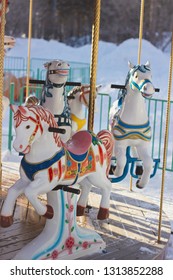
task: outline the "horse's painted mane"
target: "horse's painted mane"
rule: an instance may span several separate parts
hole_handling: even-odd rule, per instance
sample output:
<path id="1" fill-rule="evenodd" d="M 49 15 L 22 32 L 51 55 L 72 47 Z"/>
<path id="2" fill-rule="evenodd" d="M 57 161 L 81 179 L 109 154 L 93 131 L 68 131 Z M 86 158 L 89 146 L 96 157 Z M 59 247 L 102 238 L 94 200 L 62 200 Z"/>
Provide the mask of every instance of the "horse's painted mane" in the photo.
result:
<path id="1" fill-rule="evenodd" d="M 54 117 L 51 112 L 39 105 L 38 105 L 31 106 L 23 107 L 29 110 L 31 112 L 40 117 L 41 121 L 44 121 L 51 127 L 57 128 L 58 126 L 54 118 Z M 16 127 L 18 127 L 21 123 L 23 121 L 27 121 L 29 118 L 30 117 L 26 115 L 21 112 L 21 110 L 17 110 L 17 111 L 14 115 L 14 119 L 16 122 Z M 53 138 L 54 136 L 55 141 L 57 144 L 57 146 L 62 146 L 62 143 L 60 137 L 58 133 L 53 133 Z"/>

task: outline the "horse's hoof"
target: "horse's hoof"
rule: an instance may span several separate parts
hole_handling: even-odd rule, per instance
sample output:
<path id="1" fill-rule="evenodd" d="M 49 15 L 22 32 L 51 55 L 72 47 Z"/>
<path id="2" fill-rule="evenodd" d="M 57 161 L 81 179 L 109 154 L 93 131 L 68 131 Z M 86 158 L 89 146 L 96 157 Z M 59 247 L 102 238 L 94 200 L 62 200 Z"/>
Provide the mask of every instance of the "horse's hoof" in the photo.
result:
<path id="1" fill-rule="evenodd" d="M 143 174 L 143 166 L 136 166 L 136 170 L 135 171 L 136 175 L 140 176 L 141 175 Z"/>
<path id="2" fill-rule="evenodd" d="M 54 210 L 53 210 L 52 206 L 48 205 L 46 205 L 47 209 L 46 213 L 42 216 L 48 219 L 52 219 L 54 214 Z"/>
<path id="3" fill-rule="evenodd" d="M 97 217 L 97 219 L 102 220 L 107 219 L 109 216 L 109 209 L 108 208 L 104 208 L 100 207 Z"/>
<path id="4" fill-rule="evenodd" d="M 77 205 L 76 217 L 77 216 L 83 216 L 84 215 L 85 207 L 81 206 L 82 205 Z"/>
<path id="5" fill-rule="evenodd" d="M 144 188 L 144 186 L 140 186 L 139 183 L 140 180 L 137 180 L 136 185 L 137 188 L 142 189 Z"/>
<path id="6" fill-rule="evenodd" d="M 4 228 L 11 226 L 13 223 L 13 216 L 2 216 L 1 215 L 0 220 L 1 227 L 5 227 Z"/>
<path id="7" fill-rule="evenodd" d="M 117 167 L 112 165 L 110 166 L 109 175 L 114 175 L 114 173 L 116 168 Z"/>

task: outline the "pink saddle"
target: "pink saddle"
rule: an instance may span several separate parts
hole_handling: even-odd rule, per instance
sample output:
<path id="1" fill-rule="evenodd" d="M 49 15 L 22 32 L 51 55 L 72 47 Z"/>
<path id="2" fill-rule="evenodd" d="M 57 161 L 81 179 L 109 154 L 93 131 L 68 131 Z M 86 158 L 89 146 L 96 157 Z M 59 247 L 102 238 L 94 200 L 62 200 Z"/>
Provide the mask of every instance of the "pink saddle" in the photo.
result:
<path id="1" fill-rule="evenodd" d="M 92 138 L 91 134 L 87 131 L 80 131 L 76 133 L 72 136 L 73 137 L 66 142 L 68 143 L 64 143 L 64 147 L 72 153 L 76 155 L 82 155 L 87 152 L 92 142 Z"/>

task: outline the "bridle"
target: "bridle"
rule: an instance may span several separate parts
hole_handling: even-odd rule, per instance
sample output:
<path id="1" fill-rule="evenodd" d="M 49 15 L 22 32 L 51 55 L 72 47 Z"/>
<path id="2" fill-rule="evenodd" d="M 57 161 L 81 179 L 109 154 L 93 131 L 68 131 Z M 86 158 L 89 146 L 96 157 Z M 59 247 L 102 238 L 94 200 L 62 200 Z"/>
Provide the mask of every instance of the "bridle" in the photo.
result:
<path id="1" fill-rule="evenodd" d="M 82 104 L 82 100 L 86 107 L 90 106 L 89 105 L 89 102 L 87 100 L 85 96 L 86 95 L 90 94 L 90 90 L 85 91 L 83 85 L 81 88 L 81 92 L 79 98 L 79 100 Z"/>
<path id="2" fill-rule="evenodd" d="M 40 119 L 38 115 L 36 115 L 36 119 L 30 116 L 26 119 L 28 120 L 28 119 L 30 120 L 36 124 L 36 125 L 32 134 L 30 135 L 28 143 L 29 143 L 29 147 L 31 145 L 39 129 L 40 129 L 41 134 L 43 134 L 43 129 L 42 125 L 40 121 Z M 15 115 L 14 118 L 15 120 Z M 25 121 L 24 119 L 23 121 Z"/>
<path id="3" fill-rule="evenodd" d="M 30 116 L 29 119 L 35 123 L 36 125 L 34 130 L 29 139 L 29 145 L 31 145 L 39 129 L 40 129 L 41 134 L 43 134 L 43 128 L 41 124 L 40 119 L 38 115 L 36 115 L 36 119 L 34 119 L 34 118 Z"/>
<path id="4" fill-rule="evenodd" d="M 139 91 L 142 92 L 142 87 L 143 89 L 144 85 L 149 83 L 152 84 L 152 83 L 149 79 L 145 79 L 141 80 L 142 81 L 138 84 L 135 82 L 133 78 L 136 71 L 138 70 L 144 73 L 148 70 L 149 72 L 150 70 L 150 68 L 144 65 L 143 66 L 137 65 L 133 70 L 131 74 L 130 72 L 129 79 L 129 85 L 132 90 L 133 90 L 133 86 L 134 87 Z"/>

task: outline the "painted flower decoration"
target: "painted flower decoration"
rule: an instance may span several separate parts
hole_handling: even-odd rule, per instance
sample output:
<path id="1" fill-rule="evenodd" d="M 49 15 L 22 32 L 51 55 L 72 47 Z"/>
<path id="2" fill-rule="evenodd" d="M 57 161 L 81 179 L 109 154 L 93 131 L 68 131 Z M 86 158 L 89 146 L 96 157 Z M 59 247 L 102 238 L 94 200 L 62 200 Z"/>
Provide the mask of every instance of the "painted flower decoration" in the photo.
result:
<path id="1" fill-rule="evenodd" d="M 55 249 L 52 253 L 52 259 L 57 259 L 58 255 L 58 251 L 56 250 Z"/>
<path id="2" fill-rule="evenodd" d="M 71 237 L 67 238 L 65 244 L 68 249 L 71 249 L 73 247 L 74 243 L 74 238 L 70 236 Z"/>
<path id="3" fill-rule="evenodd" d="M 74 206 L 72 205 L 69 206 L 69 211 L 72 212 L 73 212 L 74 208 Z"/>
<path id="4" fill-rule="evenodd" d="M 87 249 L 89 244 L 87 241 L 85 241 L 82 243 L 82 247 L 85 249 Z"/>

